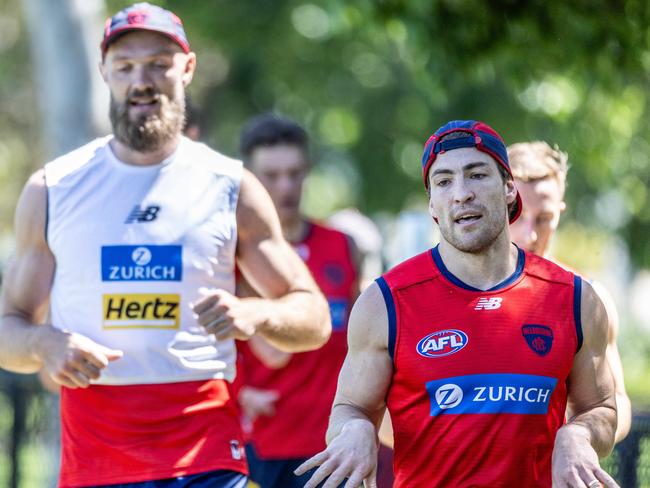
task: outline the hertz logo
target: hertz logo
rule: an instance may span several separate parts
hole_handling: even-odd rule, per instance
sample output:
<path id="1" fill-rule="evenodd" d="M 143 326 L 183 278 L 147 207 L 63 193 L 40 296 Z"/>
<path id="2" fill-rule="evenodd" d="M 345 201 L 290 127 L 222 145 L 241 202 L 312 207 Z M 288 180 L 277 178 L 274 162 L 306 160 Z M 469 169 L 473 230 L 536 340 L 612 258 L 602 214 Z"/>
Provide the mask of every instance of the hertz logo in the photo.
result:
<path id="1" fill-rule="evenodd" d="M 180 301 L 180 294 L 105 294 L 103 298 L 103 329 L 135 328 L 174 329 L 179 329 Z"/>

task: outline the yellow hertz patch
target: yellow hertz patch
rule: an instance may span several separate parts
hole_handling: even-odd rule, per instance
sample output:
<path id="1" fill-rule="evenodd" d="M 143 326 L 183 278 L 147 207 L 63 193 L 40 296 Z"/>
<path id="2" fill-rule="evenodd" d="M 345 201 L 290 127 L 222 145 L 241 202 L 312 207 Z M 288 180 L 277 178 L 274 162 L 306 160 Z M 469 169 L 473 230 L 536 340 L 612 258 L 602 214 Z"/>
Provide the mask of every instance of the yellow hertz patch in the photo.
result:
<path id="1" fill-rule="evenodd" d="M 103 299 L 103 329 L 139 328 L 154 329 L 179 329 L 180 295 L 176 294 L 104 294 Z"/>

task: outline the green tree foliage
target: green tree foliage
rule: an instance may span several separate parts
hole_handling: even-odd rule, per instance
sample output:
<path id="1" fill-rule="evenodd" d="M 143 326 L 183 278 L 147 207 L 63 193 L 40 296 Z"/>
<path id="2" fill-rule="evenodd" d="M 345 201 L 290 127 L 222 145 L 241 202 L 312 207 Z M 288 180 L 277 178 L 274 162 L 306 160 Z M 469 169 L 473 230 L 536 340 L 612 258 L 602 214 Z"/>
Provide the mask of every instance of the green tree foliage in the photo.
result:
<path id="1" fill-rule="evenodd" d="M 11 231 L 15 203 L 21 188 L 34 166 L 33 141 L 38 140 L 38 117 L 35 100 L 36 95 L 31 79 L 31 73 L 29 61 L 29 40 L 26 29 L 19 16 L 19 6 L 16 0 L 0 0 L 0 183 L 2 190 L 0 194 L 0 255 L 10 246 L 4 239 Z"/>
<path id="2" fill-rule="evenodd" d="M 240 126 L 250 116 L 263 110 L 278 110 L 301 121 L 313 135 L 315 159 L 320 161 L 323 199 L 337 205 L 355 204 L 365 212 L 398 211 L 414 201 L 423 201 L 419 161 L 422 144 L 433 130 L 451 118 L 477 118 L 492 124 L 509 143 L 539 138 L 557 144 L 570 154 L 568 219 L 624 236 L 637 265 L 650 266 L 650 160 L 650 143 L 647 102 L 650 61 L 650 5 L 645 1 L 578 0 L 571 2 L 556 0 L 359 0 L 352 2 L 341 0 L 167 0 L 160 3 L 181 15 L 199 60 L 198 76 L 190 91 L 203 112 L 204 140 L 235 156 Z M 11 51 L 12 70 L 1 70 L 0 81 L 24 72 L 24 59 L 17 55 L 22 40 Z M 130 3 L 122 0 L 106 1 L 110 14 Z"/>

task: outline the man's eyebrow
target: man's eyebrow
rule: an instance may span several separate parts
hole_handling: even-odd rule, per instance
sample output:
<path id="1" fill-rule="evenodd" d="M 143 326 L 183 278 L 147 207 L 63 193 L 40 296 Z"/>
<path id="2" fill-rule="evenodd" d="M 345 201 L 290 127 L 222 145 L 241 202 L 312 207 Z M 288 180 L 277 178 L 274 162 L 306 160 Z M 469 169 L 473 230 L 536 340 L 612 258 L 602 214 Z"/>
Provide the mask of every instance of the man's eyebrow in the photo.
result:
<path id="1" fill-rule="evenodd" d="M 488 162 L 478 161 L 476 162 L 472 162 L 465 165 L 462 168 L 463 171 L 467 171 L 479 167 L 483 167 L 488 166 Z M 440 174 L 453 174 L 452 170 L 444 168 L 438 168 L 440 169 L 435 169 L 432 173 L 433 176 Z"/>
<path id="2" fill-rule="evenodd" d="M 469 163 L 463 166 L 463 170 L 466 171 L 477 168 L 478 167 L 483 167 L 488 166 L 488 162 L 478 161 L 476 162 Z"/>

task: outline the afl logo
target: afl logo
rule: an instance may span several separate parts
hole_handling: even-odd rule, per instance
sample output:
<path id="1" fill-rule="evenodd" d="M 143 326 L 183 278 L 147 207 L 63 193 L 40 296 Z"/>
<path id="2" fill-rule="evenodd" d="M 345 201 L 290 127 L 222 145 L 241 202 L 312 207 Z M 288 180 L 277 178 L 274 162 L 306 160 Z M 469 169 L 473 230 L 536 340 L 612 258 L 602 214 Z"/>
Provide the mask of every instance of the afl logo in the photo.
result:
<path id="1" fill-rule="evenodd" d="M 454 329 L 448 329 L 435 332 L 426 336 L 419 341 L 417 345 L 417 352 L 421 355 L 427 357 L 442 357 L 457 353 L 468 344 L 468 336 L 462 331 Z"/>

